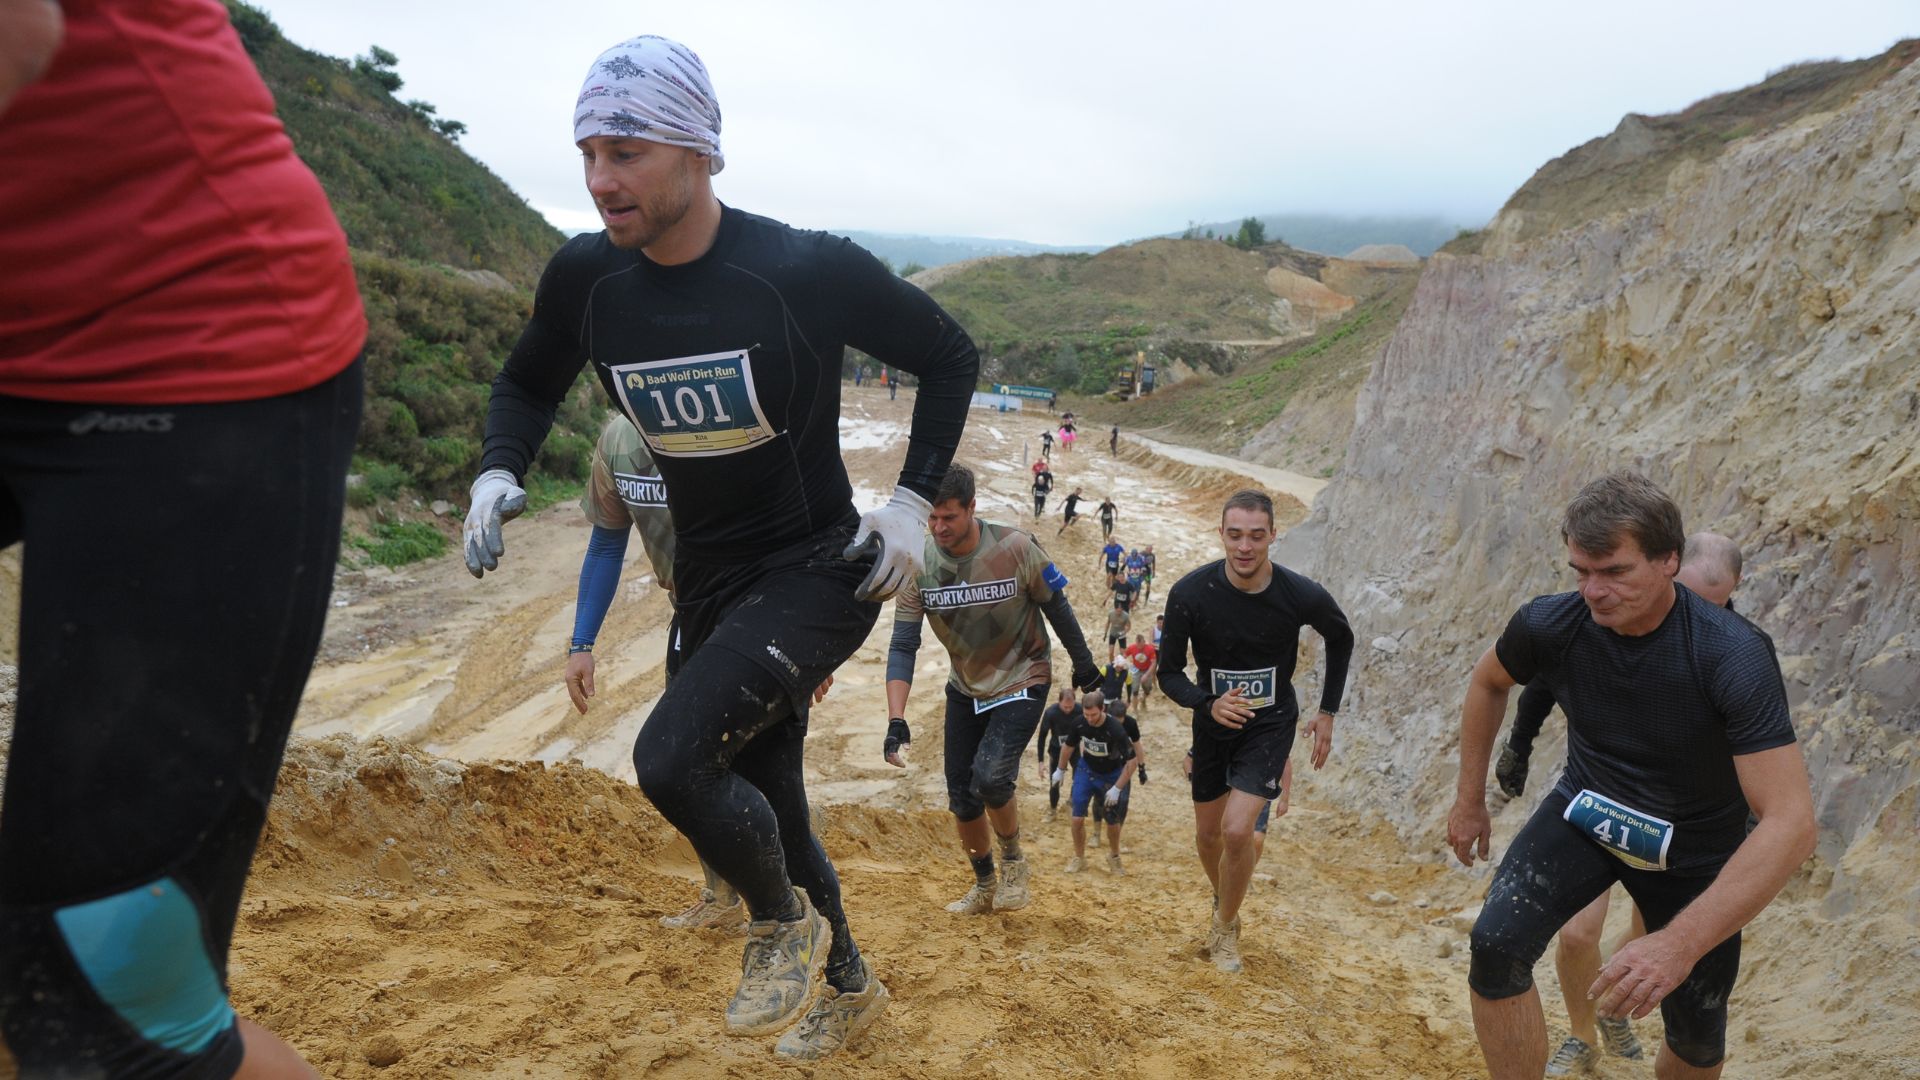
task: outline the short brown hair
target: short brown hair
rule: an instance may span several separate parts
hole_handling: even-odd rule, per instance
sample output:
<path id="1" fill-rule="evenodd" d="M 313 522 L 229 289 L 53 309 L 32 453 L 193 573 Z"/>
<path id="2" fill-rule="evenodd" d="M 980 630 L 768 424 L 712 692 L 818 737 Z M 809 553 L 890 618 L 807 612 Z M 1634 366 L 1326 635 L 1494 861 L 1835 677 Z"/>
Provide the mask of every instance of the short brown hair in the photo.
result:
<path id="1" fill-rule="evenodd" d="M 1269 518 L 1269 529 L 1274 529 L 1275 523 L 1272 499 L 1265 492 L 1255 489 L 1242 489 L 1229 496 L 1222 508 L 1221 521 L 1223 527 L 1226 513 L 1235 508 L 1263 513 Z"/>
<path id="2" fill-rule="evenodd" d="M 976 493 L 975 480 L 972 470 L 956 462 L 949 465 L 938 486 L 932 505 L 936 506 L 950 500 L 957 500 L 963 506 L 973 503 Z"/>
<path id="3" fill-rule="evenodd" d="M 1616 550 L 1623 535 L 1632 537 L 1648 559 L 1659 559 L 1671 554 L 1685 556 L 1686 536 L 1680 511 L 1668 495 L 1649 479 L 1634 471 L 1617 471 L 1585 484 L 1567 507 L 1561 529 L 1563 539 L 1586 552 L 1597 555 Z"/>

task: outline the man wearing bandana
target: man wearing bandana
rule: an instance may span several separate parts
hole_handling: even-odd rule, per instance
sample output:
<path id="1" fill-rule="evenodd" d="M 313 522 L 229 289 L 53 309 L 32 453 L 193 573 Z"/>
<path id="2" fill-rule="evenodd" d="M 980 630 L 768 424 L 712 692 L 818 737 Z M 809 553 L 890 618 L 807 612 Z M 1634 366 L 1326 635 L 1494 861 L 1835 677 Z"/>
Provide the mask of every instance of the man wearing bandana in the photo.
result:
<path id="1" fill-rule="evenodd" d="M 607 49 L 590 67 L 573 118 L 586 181 L 606 230 L 569 240 L 545 269 L 530 322 L 493 385 L 481 475 L 474 482 L 465 538 L 468 567 L 477 576 L 501 565 L 502 527 L 526 502 L 521 483 L 580 367 L 590 363 L 610 401 L 638 427 L 664 482 L 676 540 L 675 599 L 684 663 L 639 734 L 634 752 L 638 784 L 663 815 L 745 900 L 751 920 L 739 987 L 725 1013 L 729 1032 L 747 1035 L 787 1031 L 776 1048 L 784 1055 L 814 1059 L 835 1051 L 878 1017 L 888 997 L 852 941 L 834 868 L 810 830 L 801 759 L 810 693 L 866 639 L 883 601 L 920 570 L 929 502 L 959 443 L 979 363 L 973 343 L 937 304 L 847 239 L 798 229 L 721 204 L 710 181 L 723 167 L 720 110 L 703 62 L 684 45 L 647 35 Z M 885 507 L 859 515 L 838 446 L 839 372 L 848 345 L 920 379 L 899 485 Z"/>

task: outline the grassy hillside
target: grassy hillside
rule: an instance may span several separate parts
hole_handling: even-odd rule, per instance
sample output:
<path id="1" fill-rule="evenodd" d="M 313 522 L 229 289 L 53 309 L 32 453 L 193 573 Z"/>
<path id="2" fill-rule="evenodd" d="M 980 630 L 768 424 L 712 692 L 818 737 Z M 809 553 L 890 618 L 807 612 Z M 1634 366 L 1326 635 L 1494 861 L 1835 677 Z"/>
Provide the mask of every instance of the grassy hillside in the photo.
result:
<path id="1" fill-rule="evenodd" d="M 1101 425 L 1118 424 L 1125 430 L 1156 433 L 1183 443 L 1313 475 L 1330 475 L 1339 461 L 1352 426 L 1353 401 L 1376 356 L 1391 337 L 1417 285 L 1419 268 L 1382 275 L 1374 288 L 1345 317 L 1306 342 L 1258 350 L 1225 374 L 1199 374 L 1134 402 L 1072 399 L 1076 410 Z"/>
<path id="2" fill-rule="evenodd" d="M 325 57 L 288 41 L 264 12 L 238 0 L 228 0 L 232 21 L 270 89 L 295 148 L 320 180 L 349 239 L 369 324 L 367 347 L 368 398 L 350 495 L 357 506 L 387 506 L 405 493 L 463 503 L 466 485 L 478 465 L 488 386 L 530 313 L 533 284 L 563 237 L 483 165 L 469 157 L 426 111 L 401 102 L 388 90 L 399 78 L 390 68 Z M 604 408 L 584 376 L 566 402 L 529 483 L 548 499 L 583 480 Z"/>
<path id="3" fill-rule="evenodd" d="M 915 278 L 968 329 L 989 361 L 982 375 L 992 381 L 1026 382 L 1097 393 L 1105 390 L 1115 365 L 1142 351 L 1162 362 L 1180 361 L 1208 370 L 1223 371 L 1232 365 L 1236 352 L 1215 342 L 1270 341 L 1298 333 L 1275 319 L 1275 296 L 1266 283 L 1267 271 L 1276 267 L 1318 279 L 1330 264 L 1327 258 L 1275 245 L 1245 251 L 1214 240 L 1153 239 L 1085 255 L 1052 255 L 990 259 L 940 268 Z"/>

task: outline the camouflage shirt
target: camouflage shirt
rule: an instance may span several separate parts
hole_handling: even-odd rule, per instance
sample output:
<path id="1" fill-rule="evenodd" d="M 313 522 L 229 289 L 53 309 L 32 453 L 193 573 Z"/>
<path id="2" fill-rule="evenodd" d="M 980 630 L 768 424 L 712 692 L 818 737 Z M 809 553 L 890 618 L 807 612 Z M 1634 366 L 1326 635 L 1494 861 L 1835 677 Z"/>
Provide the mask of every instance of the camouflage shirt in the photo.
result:
<path id="1" fill-rule="evenodd" d="M 625 415 L 616 414 L 605 426 L 595 448 L 588 487 L 581 506 L 588 521 L 601 528 L 622 529 L 631 525 L 640 535 L 657 581 L 663 587 L 671 589 L 675 540 L 672 522 L 667 506 L 665 486 L 637 429 Z"/>
<path id="2" fill-rule="evenodd" d="M 980 537 L 973 553 L 958 559 L 946 555 L 929 536 L 925 548 L 926 573 L 912 579 L 896 598 L 896 623 L 917 624 L 924 613 L 951 658 L 950 683 L 963 694 L 982 701 L 1051 681 L 1050 642 L 1041 608 L 1066 582 L 1032 535 L 1018 529 L 980 519 Z"/>

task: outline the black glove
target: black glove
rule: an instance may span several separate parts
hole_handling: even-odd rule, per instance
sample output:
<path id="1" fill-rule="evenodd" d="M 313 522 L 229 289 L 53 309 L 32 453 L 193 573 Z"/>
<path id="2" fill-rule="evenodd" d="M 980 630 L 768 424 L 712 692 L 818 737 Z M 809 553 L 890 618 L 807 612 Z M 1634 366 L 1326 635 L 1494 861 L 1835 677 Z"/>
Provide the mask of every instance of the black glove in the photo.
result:
<path id="1" fill-rule="evenodd" d="M 1073 672 L 1072 679 L 1074 687 L 1080 691 L 1087 692 L 1100 688 L 1103 682 L 1103 677 L 1099 669 L 1093 666 L 1076 667 Z"/>
<path id="2" fill-rule="evenodd" d="M 1522 795 L 1528 774 L 1528 758 L 1520 755 L 1510 743 L 1503 746 L 1495 767 L 1495 776 L 1501 790 L 1510 798 L 1518 798 Z"/>
<path id="3" fill-rule="evenodd" d="M 889 720 L 884 744 L 884 756 L 891 757 L 902 747 L 910 744 L 911 740 L 910 732 L 907 722 L 902 718 L 895 717 Z"/>
<path id="4" fill-rule="evenodd" d="M 1148 782 L 1147 768 L 1143 765 L 1137 769 L 1137 778 L 1142 785 L 1146 785 Z"/>

